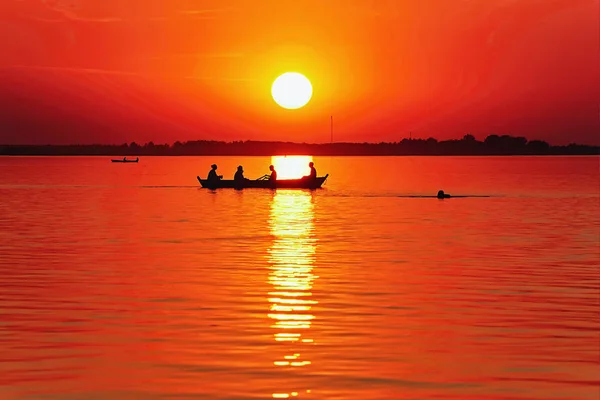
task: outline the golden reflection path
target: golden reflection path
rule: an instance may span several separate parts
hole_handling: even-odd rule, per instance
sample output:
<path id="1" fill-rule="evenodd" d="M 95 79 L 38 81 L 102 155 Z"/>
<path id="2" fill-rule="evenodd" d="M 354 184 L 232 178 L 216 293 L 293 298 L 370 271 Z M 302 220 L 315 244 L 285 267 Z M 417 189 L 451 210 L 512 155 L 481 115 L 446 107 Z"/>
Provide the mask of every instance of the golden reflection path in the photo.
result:
<path id="1" fill-rule="evenodd" d="M 311 325 L 315 317 L 312 311 L 313 306 L 318 303 L 313 297 L 312 292 L 313 281 L 318 278 L 313 272 L 317 241 L 314 231 L 314 206 L 311 192 L 303 191 L 277 191 L 274 195 L 269 219 L 270 231 L 274 239 L 268 255 L 270 273 L 269 282 L 272 288 L 268 296 L 270 308 L 268 316 L 272 321 L 271 327 L 274 331 L 274 340 L 281 345 L 281 350 L 275 357 L 273 365 L 284 368 L 301 368 L 312 364 L 303 351 L 314 342 L 310 332 Z M 295 391 L 289 392 L 273 393 L 273 398 L 288 398 L 311 392 L 306 390 L 302 392 Z"/>

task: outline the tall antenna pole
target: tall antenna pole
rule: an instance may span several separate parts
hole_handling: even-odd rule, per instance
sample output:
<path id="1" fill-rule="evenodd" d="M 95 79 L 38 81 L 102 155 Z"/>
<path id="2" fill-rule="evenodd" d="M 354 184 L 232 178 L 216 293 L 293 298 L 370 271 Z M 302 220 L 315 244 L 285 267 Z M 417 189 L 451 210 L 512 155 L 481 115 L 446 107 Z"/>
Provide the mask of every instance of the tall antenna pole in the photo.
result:
<path id="1" fill-rule="evenodd" d="M 331 114 L 330 119 L 330 129 L 331 139 L 331 143 L 333 143 L 333 117 Z"/>

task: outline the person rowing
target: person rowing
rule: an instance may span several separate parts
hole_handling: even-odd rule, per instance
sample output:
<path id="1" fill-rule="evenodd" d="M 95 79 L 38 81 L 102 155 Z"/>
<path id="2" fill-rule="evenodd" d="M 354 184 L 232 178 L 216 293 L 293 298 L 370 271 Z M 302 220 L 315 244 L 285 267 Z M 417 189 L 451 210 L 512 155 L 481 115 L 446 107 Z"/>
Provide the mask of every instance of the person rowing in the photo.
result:
<path id="1" fill-rule="evenodd" d="M 277 173 L 273 165 L 271 165 L 270 164 L 269 169 L 271 172 L 269 179 L 269 180 L 274 182 L 275 181 L 277 180 Z"/>

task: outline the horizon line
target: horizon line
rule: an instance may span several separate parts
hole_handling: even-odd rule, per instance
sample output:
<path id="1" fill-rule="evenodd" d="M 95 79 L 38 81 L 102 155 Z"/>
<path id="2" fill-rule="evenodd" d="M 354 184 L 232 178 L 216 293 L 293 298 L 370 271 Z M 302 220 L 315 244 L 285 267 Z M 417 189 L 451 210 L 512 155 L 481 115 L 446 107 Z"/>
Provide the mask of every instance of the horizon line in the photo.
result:
<path id="1" fill-rule="evenodd" d="M 321 142 L 305 142 L 274 140 L 254 140 L 256 139 L 234 140 L 201 139 L 177 140 L 170 143 L 166 142 L 156 142 L 152 140 L 139 143 L 135 140 L 116 143 L 101 143 L 97 142 L 91 143 L 68 143 L 64 144 L 52 143 L 44 143 L 32 144 L 20 143 L 14 144 L 4 143 L 0 143 L 1 147 L 28 147 L 41 146 L 46 147 L 53 146 L 57 147 L 72 146 L 114 146 L 118 147 L 126 145 L 129 147 L 133 144 L 143 147 L 151 143 L 155 146 L 163 146 L 167 145 L 171 147 L 178 143 L 183 144 L 192 142 L 195 143 L 202 142 L 223 144 L 227 145 L 245 143 L 285 144 L 302 145 L 331 146 L 336 145 L 379 145 L 383 144 L 392 145 L 396 145 L 406 141 L 411 142 L 426 142 L 433 139 L 436 143 L 457 141 L 459 142 L 468 141 L 464 138 L 457 138 L 440 140 L 434 137 L 423 138 L 405 137 L 396 141 L 343 141 Z M 534 139 L 530 140 L 523 136 L 519 136 L 490 134 L 485 137 L 495 136 L 499 138 L 518 138 L 525 139 L 526 143 L 535 142 L 543 142 L 552 147 L 574 146 L 600 147 L 600 144 L 594 144 L 570 142 L 568 144 L 556 145 L 542 139 Z M 479 143 L 485 143 L 485 139 L 481 141 L 474 137 L 473 141 Z"/>

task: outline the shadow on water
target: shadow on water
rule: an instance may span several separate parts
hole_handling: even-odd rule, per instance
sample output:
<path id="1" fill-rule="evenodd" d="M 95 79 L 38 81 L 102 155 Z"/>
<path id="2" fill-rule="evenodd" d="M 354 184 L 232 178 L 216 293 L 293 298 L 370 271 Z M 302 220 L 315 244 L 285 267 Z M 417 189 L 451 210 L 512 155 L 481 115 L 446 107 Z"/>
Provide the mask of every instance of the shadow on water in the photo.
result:
<path id="1" fill-rule="evenodd" d="M 270 310 L 268 315 L 273 333 L 273 338 L 277 344 L 273 362 L 275 366 L 287 369 L 305 368 L 311 365 L 306 353 L 307 347 L 313 344 L 310 331 L 312 322 L 315 318 L 312 309 L 317 302 L 312 295 L 313 282 L 318 278 L 313 272 L 315 260 L 317 239 L 314 230 L 314 206 L 312 193 L 308 191 L 277 191 L 273 195 L 269 220 L 270 232 L 274 239 L 268 255 L 269 267 L 269 283 L 271 287 L 268 297 Z M 303 392 L 310 392 L 310 388 L 289 387 L 279 389 L 278 393 L 273 393 L 273 398 L 285 398 L 294 397 Z"/>

